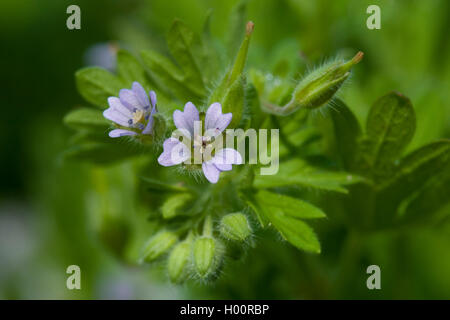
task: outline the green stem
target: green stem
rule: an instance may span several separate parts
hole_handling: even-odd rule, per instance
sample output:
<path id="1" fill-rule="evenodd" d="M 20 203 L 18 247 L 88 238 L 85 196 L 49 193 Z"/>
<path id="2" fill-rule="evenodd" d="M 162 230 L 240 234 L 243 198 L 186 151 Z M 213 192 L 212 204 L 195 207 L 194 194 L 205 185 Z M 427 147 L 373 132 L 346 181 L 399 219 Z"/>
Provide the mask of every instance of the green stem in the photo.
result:
<path id="1" fill-rule="evenodd" d="M 262 102 L 263 109 L 268 113 L 279 116 L 286 116 L 300 109 L 301 106 L 296 102 L 294 98 L 284 106 L 282 107 L 278 105 L 265 101 Z"/>

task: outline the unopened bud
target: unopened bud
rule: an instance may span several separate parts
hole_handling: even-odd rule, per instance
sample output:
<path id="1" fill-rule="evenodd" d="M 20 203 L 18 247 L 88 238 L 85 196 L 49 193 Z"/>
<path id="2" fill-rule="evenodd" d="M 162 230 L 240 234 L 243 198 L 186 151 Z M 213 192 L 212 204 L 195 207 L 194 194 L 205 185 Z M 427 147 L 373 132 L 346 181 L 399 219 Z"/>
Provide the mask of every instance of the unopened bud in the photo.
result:
<path id="1" fill-rule="evenodd" d="M 162 231 L 157 234 L 149 239 L 144 248 L 144 252 L 142 260 L 146 262 L 149 262 L 153 261 L 161 256 L 165 253 L 178 241 L 178 237 L 174 233 L 167 231 Z"/>
<path id="2" fill-rule="evenodd" d="M 282 107 L 274 105 L 270 103 L 265 103 L 264 106 L 267 112 L 283 116 L 288 115 L 300 109 L 315 109 L 327 104 L 331 100 L 350 74 L 350 69 L 361 60 L 363 56 L 363 52 L 359 51 L 350 61 L 345 61 L 339 60 L 330 62 L 315 70 L 301 80 L 294 91 L 291 101 Z"/>
<path id="3" fill-rule="evenodd" d="M 191 256 L 191 251 L 192 241 L 186 240 L 176 245 L 169 255 L 167 267 L 170 280 L 174 283 L 179 283 L 183 282 L 186 278 L 187 274 L 187 268 L 190 256 Z"/>
<path id="4" fill-rule="evenodd" d="M 220 225 L 220 232 L 226 239 L 240 241 L 244 241 L 251 234 L 251 230 L 247 219 L 245 215 L 241 213 L 234 213 L 226 215 L 222 219 Z"/>
<path id="5" fill-rule="evenodd" d="M 350 74 L 350 69 L 362 59 L 363 53 L 360 51 L 350 60 L 346 62 L 342 61 L 334 61 L 324 65 L 311 73 L 301 81 L 295 90 L 293 98 L 298 105 L 304 108 L 312 109 L 317 108 L 329 102 Z"/>
<path id="6" fill-rule="evenodd" d="M 221 255 L 220 251 L 219 244 L 216 240 L 211 237 L 202 236 L 196 239 L 194 243 L 193 252 L 194 263 L 195 269 L 197 273 L 201 278 L 205 278 L 211 275 L 216 271 L 219 266 L 221 259 Z"/>

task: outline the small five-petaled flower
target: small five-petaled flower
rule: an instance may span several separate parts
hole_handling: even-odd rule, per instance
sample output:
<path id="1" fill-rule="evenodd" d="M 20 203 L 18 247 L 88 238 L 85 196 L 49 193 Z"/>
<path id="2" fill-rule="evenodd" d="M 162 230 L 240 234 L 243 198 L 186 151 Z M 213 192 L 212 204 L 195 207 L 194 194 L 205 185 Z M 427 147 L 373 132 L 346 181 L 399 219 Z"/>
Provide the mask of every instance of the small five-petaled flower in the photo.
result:
<path id="1" fill-rule="evenodd" d="M 232 170 L 233 163 L 237 165 L 242 164 L 242 158 L 239 152 L 231 148 L 223 148 L 215 150 L 218 146 L 214 144 L 215 138 L 219 136 L 228 126 L 232 118 L 232 113 L 223 114 L 221 104 L 219 103 L 213 103 L 207 110 L 204 121 L 205 131 L 204 133 L 198 130 L 201 124 L 199 112 L 193 103 L 187 102 L 184 108 L 184 112 L 177 110 L 173 113 L 174 124 L 191 143 L 187 144 L 172 136 L 164 141 L 163 148 L 165 149 L 158 159 L 159 163 L 164 166 L 172 166 L 184 163 L 190 163 L 192 159 L 191 154 L 201 154 L 202 171 L 209 182 L 216 183 L 219 178 L 220 172 Z"/>
<path id="2" fill-rule="evenodd" d="M 132 85 L 132 89 L 122 89 L 119 93 L 119 97 L 109 97 L 108 100 L 109 108 L 102 113 L 104 117 L 112 121 L 120 127 L 109 132 L 109 136 L 113 138 L 124 136 L 132 136 L 140 134 L 148 135 L 152 133 L 154 120 L 153 116 L 156 111 L 156 105 L 157 101 L 155 91 L 149 91 L 150 100 L 141 84 L 135 81 Z"/>

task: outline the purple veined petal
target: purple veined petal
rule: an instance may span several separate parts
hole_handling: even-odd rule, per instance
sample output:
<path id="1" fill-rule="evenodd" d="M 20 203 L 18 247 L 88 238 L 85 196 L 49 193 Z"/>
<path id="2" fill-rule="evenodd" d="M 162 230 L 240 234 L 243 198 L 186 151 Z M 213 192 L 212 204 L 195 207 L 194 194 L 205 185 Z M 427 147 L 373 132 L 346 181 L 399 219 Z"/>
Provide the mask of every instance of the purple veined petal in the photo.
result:
<path id="1" fill-rule="evenodd" d="M 221 104 L 216 102 L 216 103 L 211 104 L 206 113 L 205 118 L 205 130 L 215 128 L 214 126 L 217 120 L 222 113 L 222 111 Z"/>
<path id="2" fill-rule="evenodd" d="M 221 171 L 228 171 L 232 170 L 232 164 L 226 164 L 214 163 L 214 164 L 217 168 L 218 169 Z"/>
<path id="3" fill-rule="evenodd" d="M 117 111 L 129 119 L 133 118 L 132 117 L 132 113 L 128 108 L 124 106 L 119 98 L 115 97 L 109 97 L 108 99 L 108 103 L 110 107 L 110 109 Z"/>
<path id="4" fill-rule="evenodd" d="M 207 161 L 202 163 L 202 169 L 205 176 L 208 181 L 212 183 L 217 183 L 218 179 L 219 179 L 220 171 L 211 161 Z"/>
<path id="5" fill-rule="evenodd" d="M 230 165 L 234 164 L 237 165 L 242 164 L 242 158 L 239 152 L 234 149 L 230 148 L 225 148 L 216 152 L 216 153 L 213 159 L 211 160 L 214 164 L 219 165 Z"/>
<path id="6" fill-rule="evenodd" d="M 221 133 L 229 124 L 232 118 L 232 114 L 230 113 L 222 114 L 222 109 L 221 104 L 216 102 L 216 103 L 211 104 L 206 113 L 205 120 L 205 130 L 215 130 L 217 135 Z"/>
<path id="7" fill-rule="evenodd" d="M 111 138 L 115 138 L 123 136 L 129 136 L 136 135 L 137 133 L 132 131 L 121 129 L 115 129 L 109 132 L 109 135 Z"/>
<path id="8" fill-rule="evenodd" d="M 194 125 L 195 121 L 200 121 L 199 117 L 199 113 L 197 109 L 193 103 L 192 102 L 188 102 L 187 104 L 186 102 L 184 109 L 184 113 L 179 110 L 175 110 L 173 114 L 173 118 L 175 126 L 179 129 L 185 129 L 189 131 L 192 137 L 194 134 Z"/>
<path id="9" fill-rule="evenodd" d="M 129 119 L 121 113 L 115 109 L 111 108 L 107 108 L 103 113 L 103 116 L 107 119 L 112 121 L 120 125 L 128 127 L 129 125 L 128 121 Z"/>
<path id="10" fill-rule="evenodd" d="M 120 102 L 131 112 L 135 111 L 134 110 L 134 109 L 138 109 L 143 110 L 144 107 L 138 98 L 136 94 L 132 90 L 126 89 L 121 89 L 119 93 Z"/>
<path id="11" fill-rule="evenodd" d="M 150 99 L 152 106 L 152 107 L 156 107 L 157 101 L 157 99 L 155 91 L 150 91 L 149 93 Z"/>
<path id="12" fill-rule="evenodd" d="M 182 143 L 177 139 L 171 137 L 165 140 L 163 144 L 163 152 L 158 159 L 158 163 L 163 166 L 171 166 L 179 164 L 185 161 L 190 158 L 190 152 L 186 145 Z"/>
<path id="13" fill-rule="evenodd" d="M 143 88 L 141 84 L 137 82 L 133 82 L 132 86 L 132 90 L 135 94 L 142 108 L 149 106 L 150 106 L 149 100 L 144 88 Z"/>
<path id="14" fill-rule="evenodd" d="M 154 106 L 150 114 L 148 122 L 145 128 L 142 132 L 144 134 L 151 134 L 152 132 L 154 120 L 153 116 L 156 111 L 156 107 Z"/>

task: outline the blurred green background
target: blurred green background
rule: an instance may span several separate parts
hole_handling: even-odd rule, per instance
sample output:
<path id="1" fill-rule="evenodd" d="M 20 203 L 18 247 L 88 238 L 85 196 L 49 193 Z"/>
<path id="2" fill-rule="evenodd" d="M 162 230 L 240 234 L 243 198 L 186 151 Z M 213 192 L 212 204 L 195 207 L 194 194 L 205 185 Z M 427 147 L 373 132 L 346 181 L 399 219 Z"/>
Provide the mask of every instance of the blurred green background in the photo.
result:
<path id="1" fill-rule="evenodd" d="M 258 246 L 249 252 L 245 260 L 228 264 L 218 282 L 210 285 L 191 283 L 178 287 L 169 285 L 162 269 L 123 265 L 104 245 L 105 234 L 99 222 L 105 215 L 113 221 L 140 215 L 134 204 L 139 194 L 131 170 L 135 163 L 126 163 L 100 169 L 84 163 L 67 163 L 61 160 L 61 153 L 67 145 L 71 131 L 62 124 L 63 115 L 75 107 L 86 104 L 78 94 L 74 82 L 74 72 L 83 66 L 97 64 L 113 68 L 115 48 L 122 47 L 137 53 L 142 49 L 152 48 L 167 52 L 164 36 L 174 18 L 179 18 L 200 33 L 205 19 L 212 8 L 211 30 L 226 51 L 231 12 L 238 1 L 208 0 L 99 0 L 93 1 L 8 0 L 0 2 L 1 77 L 2 103 L 1 131 L 0 250 L 0 299 L 122 299 L 234 298 L 243 299 L 270 299 L 357 298 L 380 299 L 405 298 L 450 299 L 450 221 L 420 229 L 381 233 L 370 237 L 361 249 L 363 254 L 353 261 L 342 249 L 343 228 L 330 218 L 317 225 L 323 253 L 318 256 L 302 253 L 283 242 L 272 232 L 258 232 Z M 365 53 L 364 60 L 356 68 L 351 81 L 340 95 L 363 123 L 372 101 L 393 89 L 411 98 L 417 114 L 417 130 L 409 150 L 439 138 L 450 138 L 450 42 L 447 37 L 450 26 L 450 2 L 446 0 L 344 0 L 340 1 L 310 0 L 248 0 L 247 19 L 255 22 L 255 30 L 250 49 L 248 67 L 266 71 L 283 70 L 276 62 L 285 57 L 295 79 L 306 69 L 338 54 L 351 55 L 360 50 Z M 380 265 L 382 274 L 382 290 L 372 292 L 366 288 L 366 267 L 372 264 Z M 66 287 L 66 267 L 72 264 L 81 266 L 82 289 L 70 291 Z M 381 30 L 368 30 L 366 9 L 371 3 L 381 6 Z M 81 30 L 68 30 L 66 9 L 72 3 L 81 7 Z M 348 259 L 348 269 L 338 269 L 339 259 Z M 124 235 L 134 227 L 131 223 L 119 231 Z"/>

